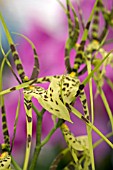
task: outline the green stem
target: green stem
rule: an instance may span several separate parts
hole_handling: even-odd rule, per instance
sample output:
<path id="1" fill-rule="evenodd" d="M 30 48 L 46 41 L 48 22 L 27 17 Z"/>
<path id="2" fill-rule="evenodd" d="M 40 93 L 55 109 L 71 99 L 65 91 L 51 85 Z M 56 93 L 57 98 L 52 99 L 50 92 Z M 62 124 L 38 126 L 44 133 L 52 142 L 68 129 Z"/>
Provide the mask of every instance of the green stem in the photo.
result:
<path id="1" fill-rule="evenodd" d="M 113 83 L 112 82 L 107 76 L 103 75 L 105 80 L 106 80 L 107 84 L 109 85 L 112 90 L 113 90 Z"/>
<path id="2" fill-rule="evenodd" d="M 40 117 L 40 113 L 37 109 L 33 103 L 32 102 L 32 107 L 36 114 L 36 115 Z"/>
<path id="3" fill-rule="evenodd" d="M 92 170 L 95 170 L 94 155 L 93 151 L 92 138 L 92 130 L 87 124 L 87 129 L 88 137 L 89 145 L 91 158 L 91 162 Z M 90 99 L 91 113 L 91 119 L 93 125 L 94 122 L 94 110 L 93 101 L 93 97 L 92 82 L 92 77 L 89 81 L 89 87 L 90 95 Z M 90 61 L 88 60 L 86 62 L 87 64 L 88 76 L 91 72 L 91 59 Z M 88 57 L 91 58 L 91 57 L 90 53 Z"/>
<path id="4" fill-rule="evenodd" d="M 109 104 L 104 93 L 104 92 L 101 87 L 98 87 L 99 91 L 101 97 L 107 112 L 111 123 L 112 130 L 113 132 L 113 116 L 111 110 L 109 106 Z M 97 86 L 98 86 L 98 85 L 97 84 Z"/>
<path id="5" fill-rule="evenodd" d="M 40 141 L 41 139 L 41 128 L 42 127 L 37 127 L 37 133 L 38 131 L 37 136 L 37 142 L 33 156 L 29 170 L 35 170 L 36 166 L 36 163 L 39 155 L 42 147 L 48 142 L 55 131 L 60 127 L 63 122 L 63 120 L 59 119 L 59 120 L 55 126 L 53 128 L 42 142 Z M 40 126 L 42 125 L 40 124 L 41 122 L 40 123 L 38 118 L 38 126 L 40 125 Z M 38 136 L 39 134 L 39 138 Z"/>
<path id="6" fill-rule="evenodd" d="M 99 129 L 97 128 L 90 122 L 86 119 L 87 120 L 82 119 L 83 117 L 83 116 L 80 112 L 70 105 L 69 106 L 71 109 L 72 113 L 76 115 L 78 118 L 84 120 L 82 121 L 86 121 L 84 122 L 95 131 L 107 144 L 113 149 L 113 143 L 112 145 L 111 141 L 108 140 L 105 135 L 102 134 L 101 131 L 97 130 Z"/>
<path id="7" fill-rule="evenodd" d="M 16 162 L 12 156 L 11 157 L 11 162 L 15 169 L 16 170 L 22 170 Z"/>
<path id="8" fill-rule="evenodd" d="M 109 39 L 105 41 L 104 45 L 108 44 L 113 43 L 113 39 Z"/>
<path id="9" fill-rule="evenodd" d="M 36 166 L 36 163 L 39 155 L 42 147 L 49 141 L 52 135 L 56 130 L 56 127 L 54 127 L 50 132 L 46 138 L 42 141 L 43 142 L 38 145 L 36 145 L 35 150 L 33 156 L 33 157 L 30 168 L 28 169 L 31 170 L 35 170 Z M 38 138 L 38 137 L 37 136 L 37 138 Z"/>
<path id="10" fill-rule="evenodd" d="M 93 145 L 94 150 L 97 146 L 103 142 L 105 141 L 101 138 L 102 139 L 100 139 L 93 144 Z M 112 136 L 113 136 L 113 132 L 111 132 L 107 134 L 106 137 L 109 138 Z"/>
<path id="11" fill-rule="evenodd" d="M 43 115 L 45 111 L 45 109 L 42 109 L 41 113 L 40 111 L 40 116 L 37 117 L 38 125 L 37 124 L 36 137 L 36 146 L 40 145 L 41 143 L 41 137 L 42 125 L 42 121 Z"/>
<path id="12" fill-rule="evenodd" d="M 53 126 L 53 128 L 45 138 L 41 143 L 41 147 L 45 145 L 50 139 L 53 134 L 57 129 L 56 125 L 54 128 Z"/>
<path id="13" fill-rule="evenodd" d="M 94 104 L 93 99 L 93 95 L 92 82 L 92 77 L 89 81 L 89 87 L 90 95 L 90 99 L 91 113 L 91 119 L 92 125 L 94 122 L 94 107 L 93 102 Z M 91 72 L 91 61 L 88 61 L 87 59 L 87 64 L 88 76 Z M 90 56 L 89 56 L 90 58 L 92 57 Z"/>
<path id="14" fill-rule="evenodd" d="M 88 83 L 86 82 L 89 82 L 90 79 L 94 74 L 100 67 L 107 58 L 111 53 L 112 51 L 113 53 L 113 50 L 112 50 L 105 56 L 107 57 L 103 57 L 105 58 L 101 60 L 91 72 L 82 83 L 84 86 Z"/>
<path id="15" fill-rule="evenodd" d="M 37 122 L 36 133 L 36 145 L 33 155 L 31 163 L 29 170 L 34 170 L 36 166 L 37 160 L 38 157 L 41 150 L 41 146 L 40 148 L 41 144 L 41 139 L 42 125 L 42 121 L 43 115 L 45 111 L 45 109 L 42 109 L 42 111 L 40 113 L 34 105 L 32 105 L 33 110 L 34 110 L 37 115 L 37 120 L 38 124 Z"/>
<path id="16" fill-rule="evenodd" d="M 29 170 L 35 170 L 38 157 L 40 153 L 41 149 L 40 145 L 36 147 L 35 148 L 33 156 Z"/>

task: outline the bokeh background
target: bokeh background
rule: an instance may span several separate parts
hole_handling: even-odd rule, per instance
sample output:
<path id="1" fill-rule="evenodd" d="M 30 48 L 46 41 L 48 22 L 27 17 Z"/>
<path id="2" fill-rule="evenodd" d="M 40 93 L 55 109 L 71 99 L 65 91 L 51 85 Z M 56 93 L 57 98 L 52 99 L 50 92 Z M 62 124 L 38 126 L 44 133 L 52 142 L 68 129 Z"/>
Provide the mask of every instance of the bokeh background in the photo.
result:
<path id="1" fill-rule="evenodd" d="M 14 1 L 0 0 L 0 10 L 2 13 L 10 31 L 11 32 L 17 32 L 21 33 L 25 35 L 32 40 L 36 47 L 39 56 L 40 68 L 40 72 L 39 77 L 49 75 L 61 74 L 65 74 L 64 56 L 64 52 L 65 42 L 68 35 L 67 22 L 65 14 L 62 8 L 59 3 L 55 0 L 24 0 Z M 61 133 L 59 129 L 58 129 L 51 138 L 47 145 L 42 149 L 40 156 L 37 163 L 37 168 L 40 170 L 48 170 L 50 165 L 52 161 L 55 157 L 66 145 Z M 23 163 L 24 157 L 25 146 L 26 136 L 25 113 L 23 105 L 23 96 L 21 99 L 21 105 L 14 148 L 13 150 L 13 154 L 15 158 L 20 165 Z M 33 55 L 32 50 L 29 44 L 22 38 L 16 35 L 12 34 L 14 42 L 18 44 L 17 48 L 21 58 L 26 74 L 30 77 L 33 65 Z M 109 170 L 113 170 L 113 151 L 103 141 L 102 145 L 98 146 L 95 150 L 96 170 L 105 169 Z M 107 134 L 111 130 L 105 108 L 99 96 L 95 100 L 95 124 L 99 129 L 102 133 Z M 9 128 L 11 139 L 13 135 L 13 129 L 15 114 L 19 96 L 19 92 L 14 92 L 5 96 L 5 103 Z M 73 0 L 75 7 L 76 11 L 78 11 L 76 3 L 79 3 L 83 12 L 84 23 L 86 23 L 89 16 L 95 0 Z M 18 84 L 7 66 L 5 66 L 3 77 L 3 88 L 5 89 L 13 86 Z M 85 129 L 85 125 L 78 119 L 71 115 L 72 118 L 75 123 L 73 124 L 68 124 L 74 134 L 78 136 L 86 133 Z M 43 118 L 42 139 L 48 134 L 53 125 L 50 114 L 46 113 Z M 6 53 L 9 49 L 9 46 L 0 22 L 0 35 L 2 35 L 2 45 Z M 111 108 L 113 111 L 112 99 L 113 93 L 110 88 L 106 86 L 104 88 Z M 33 134 L 32 153 L 35 144 L 36 130 L 36 117 L 33 112 Z M 111 9 L 112 5 L 112 0 L 105 0 L 104 3 L 107 9 Z M 80 112 L 83 112 L 79 99 L 77 99 L 75 106 Z M 1 126 L 1 114 L 0 116 L 0 143 L 3 143 L 3 138 Z M 16 73 L 12 56 L 9 56 L 9 59 Z M 93 138 L 95 142 L 99 137 L 97 134 L 93 133 Z M 35 105 L 41 110 L 41 106 L 34 100 Z M 110 45 L 106 47 L 109 51 L 113 46 L 111 43 Z M 111 69 L 108 76 L 113 80 Z M 86 87 L 86 94 L 89 99 L 88 87 Z M 110 29 L 110 33 L 109 37 L 113 37 L 112 29 Z M 79 40 L 80 42 L 81 35 L 83 30 L 81 29 Z M 0 63 L 2 59 L 2 54 L 0 52 Z M 71 63 L 73 63 L 73 57 L 72 55 Z M 65 4 L 65 0 L 61 1 Z M 94 87 L 94 93 L 96 90 L 94 85 Z M 101 27 L 99 31 L 101 31 Z M 84 77 L 80 78 L 83 79 Z"/>

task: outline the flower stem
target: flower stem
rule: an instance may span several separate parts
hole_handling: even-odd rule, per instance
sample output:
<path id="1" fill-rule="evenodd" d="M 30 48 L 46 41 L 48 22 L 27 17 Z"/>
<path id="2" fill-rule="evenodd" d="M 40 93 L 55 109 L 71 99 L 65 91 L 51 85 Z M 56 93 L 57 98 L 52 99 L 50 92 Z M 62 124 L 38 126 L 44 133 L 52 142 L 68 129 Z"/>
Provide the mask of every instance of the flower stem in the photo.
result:
<path id="1" fill-rule="evenodd" d="M 50 139 L 53 134 L 61 125 L 64 121 L 60 119 L 59 119 L 57 123 L 52 129 L 42 142 L 41 141 L 41 131 L 42 123 L 42 118 L 40 121 L 38 117 L 38 119 L 37 134 L 36 141 L 36 145 L 33 156 L 29 170 L 35 170 L 38 157 L 40 153 L 41 149 Z"/>
<path id="2" fill-rule="evenodd" d="M 22 170 L 16 162 L 12 156 L 11 157 L 11 162 L 15 169 L 16 170 Z"/>
<path id="3" fill-rule="evenodd" d="M 36 145 L 33 155 L 31 163 L 29 170 L 34 170 L 35 169 L 38 156 L 41 150 L 40 143 L 41 145 L 41 137 L 42 125 L 42 121 L 43 115 L 45 111 L 45 109 L 42 109 L 42 111 L 40 113 L 34 105 L 32 105 L 33 110 L 34 110 L 37 115 L 37 120 L 38 124 L 37 122 L 36 133 Z"/>

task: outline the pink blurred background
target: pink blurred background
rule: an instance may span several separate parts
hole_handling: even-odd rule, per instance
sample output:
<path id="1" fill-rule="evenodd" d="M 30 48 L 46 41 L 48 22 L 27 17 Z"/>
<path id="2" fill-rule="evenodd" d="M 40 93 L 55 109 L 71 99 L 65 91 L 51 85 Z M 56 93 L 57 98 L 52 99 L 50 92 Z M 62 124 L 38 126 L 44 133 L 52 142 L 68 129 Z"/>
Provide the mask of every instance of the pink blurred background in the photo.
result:
<path id="1" fill-rule="evenodd" d="M 23 0 L 9 2 L 5 0 L 0 2 L 0 9 L 2 13 L 10 31 L 13 32 L 18 32 L 23 34 L 30 38 L 35 45 L 39 56 L 40 68 L 40 72 L 39 77 L 50 75 L 61 74 L 65 74 L 64 56 L 64 52 L 65 42 L 68 34 L 67 27 L 67 22 L 66 17 L 62 8 L 56 0 L 36 0 L 29 1 Z M 50 163 L 61 148 L 64 148 L 65 143 L 63 139 L 62 135 L 59 128 L 51 138 L 48 144 L 42 150 L 39 160 L 39 164 L 40 170 L 45 168 L 46 170 Z M 21 99 L 21 105 L 15 143 L 13 151 L 13 155 L 19 164 L 23 162 L 25 146 L 26 136 L 25 113 L 23 105 L 23 96 Z M 30 77 L 33 65 L 33 55 L 32 50 L 29 44 L 23 39 L 17 36 L 12 34 L 14 41 L 19 44 L 17 48 L 21 58 L 26 74 Z M 102 133 L 107 134 L 111 130 L 105 108 L 99 96 L 95 100 L 95 124 L 99 129 Z M 19 92 L 16 91 L 12 93 L 5 96 L 5 102 L 7 114 L 9 131 L 12 139 L 14 121 L 17 104 L 19 96 Z M 110 158 L 110 163 L 113 162 L 113 154 L 107 144 L 104 143 L 95 149 L 95 156 L 98 167 L 103 165 L 102 159 L 103 160 Z M 68 124 L 75 135 L 84 135 L 86 132 L 84 123 L 77 119 L 75 116 L 71 115 L 72 118 L 75 123 L 73 124 Z M 86 23 L 94 3 L 94 0 L 83 0 L 79 1 L 83 14 L 84 22 Z M 43 118 L 42 139 L 48 134 L 53 125 L 50 113 L 46 113 Z M 4 89 L 8 88 L 18 84 L 15 79 L 12 75 L 7 67 L 6 67 L 4 71 Z M 113 111 L 112 98 L 113 92 L 106 86 L 104 87 L 109 103 L 110 101 L 110 107 Z M 33 149 L 35 144 L 36 121 L 36 117 L 33 112 Z M 2 37 L 2 42 L 6 53 L 9 48 L 3 34 Z M 77 99 L 75 106 L 80 112 L 83 112 L 79 99 Z M 105 4 L 107 9 L 111 9 L 112 1 L 109 1 L 105 0 Z M 93 138 L 95 142 L 99 138 L 97 134 L 93 133 Z M 3 143 L 3 138 L 2 133 L 0 133 L 0 143 Z M 37 101 L 33 100 L 39 109 L 41 109 Z M 86 93 L 89 100 L 88 87 L 86 87 Z M 112 74 L 113 73 L 109 72 L 109 77 L 113 80 Z M 107 46 L 108 51 L 113 47 L 112 45 Z M 14 64 L 10 56 L 10 60 L 15 71 Z M 45 158 L 45 164 L 47 167 L 43 167 L 43 161 Z M 110 34 L 113 38 L 113 33 L 111 29 L 110 28 Z M 0 31 L 3 33 L 2 28 L 0 23 Z M 47 158 L 48 152 L 50 156 L 49 161 Z M 77 10 L 76 1 L 74 1 L 76 10 Z M 82 28 L 79 40 L 79 42 L 82 34 Z M 73 56 L 70 62 L 73 63 Z M 1 125 L 1 114 L 0 116 L 0 123 Z M 0 125 L 0 132 L 2 131 Z M 61 1 L 65 3 L 65 1 Z M 94 91 L 95 93 L 95 86 Z"/>

